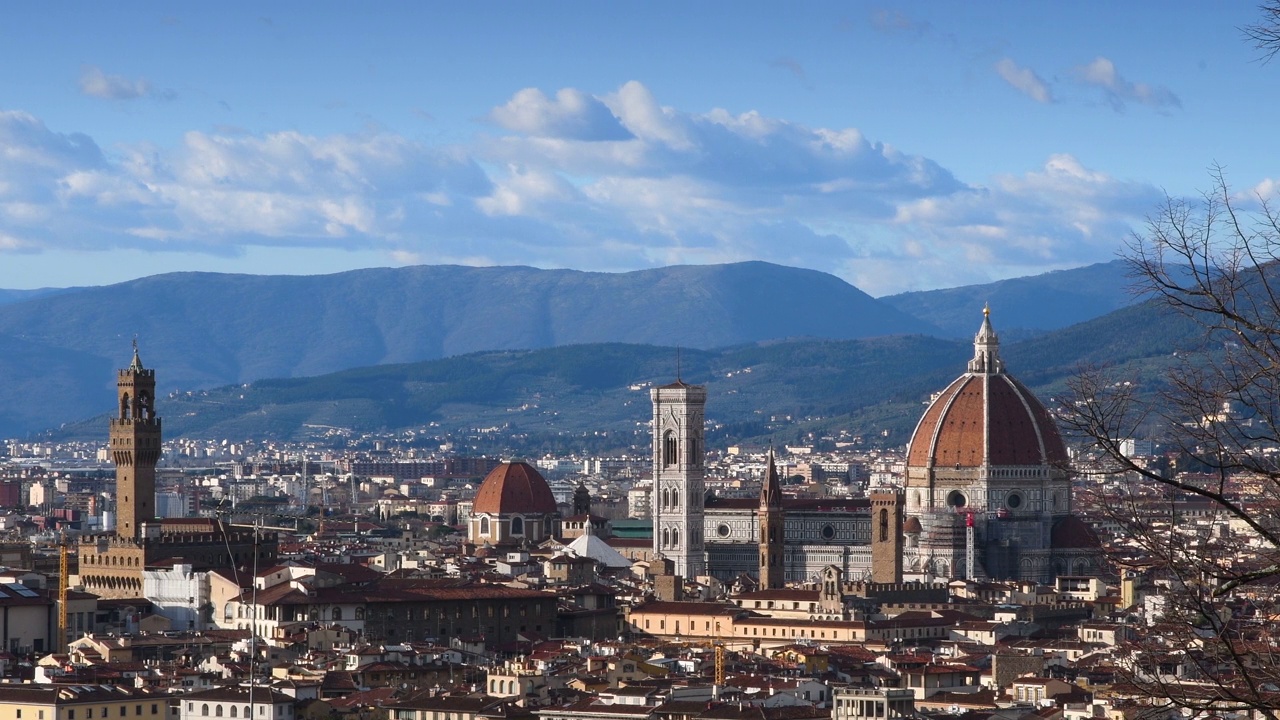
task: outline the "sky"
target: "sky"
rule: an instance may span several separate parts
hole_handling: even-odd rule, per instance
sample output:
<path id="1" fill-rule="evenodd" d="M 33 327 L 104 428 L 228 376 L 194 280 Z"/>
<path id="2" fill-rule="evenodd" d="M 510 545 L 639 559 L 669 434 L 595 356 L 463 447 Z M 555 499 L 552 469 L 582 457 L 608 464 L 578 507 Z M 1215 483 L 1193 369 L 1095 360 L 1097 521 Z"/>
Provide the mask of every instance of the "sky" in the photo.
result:
<path id="1" fill-rule="evenodd" d="M 1194 198 L 1210 185 L 1210 167 L 1219 166 L 1243 203 L 1269 197 L 1280 189 L 1279 60 L 1266 64 L 1240 29 L 1263 18 L 1253 2 L 800 2 L 575 2 L 39 3 L 16 0 L 0 4 L 0 289 L 102 285 L 170 271 L 310 274 L 409 264 L 512 265 L 617 272 L 660 266 L 760 260 L 830 272 L 874 295 L 976 283 L 1111 260 L 1165 198 Z"/>

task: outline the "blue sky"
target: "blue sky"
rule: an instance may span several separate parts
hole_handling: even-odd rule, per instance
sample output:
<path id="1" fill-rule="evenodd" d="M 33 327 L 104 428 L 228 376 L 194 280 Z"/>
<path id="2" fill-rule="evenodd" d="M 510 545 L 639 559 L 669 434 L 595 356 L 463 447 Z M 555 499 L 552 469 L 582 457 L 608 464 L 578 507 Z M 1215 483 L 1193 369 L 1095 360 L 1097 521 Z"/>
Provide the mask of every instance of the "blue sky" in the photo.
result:
<path id="1" fill-rule="evenodd" d="M 1261 63 L 1239 28 L 1260 19 L 1254 3 L 832 3 L 668 2 L 442 3 L 9 3 L 0 6 L 0 288 L 104 284 L 176 269 L 263 273 L 316 273 L 412 263 L 513 264 L 616 272 L 668 264 L 764 260 L 832 272 L 873 294 L 959 285 L 1109 260 L 1165 194 L 1192 197 L 1209 184 L 1207 167 L 1219 162 L 1241 198 L 1276 192 L 1280 137 L 1274 130 L 1280 62 Z"/>

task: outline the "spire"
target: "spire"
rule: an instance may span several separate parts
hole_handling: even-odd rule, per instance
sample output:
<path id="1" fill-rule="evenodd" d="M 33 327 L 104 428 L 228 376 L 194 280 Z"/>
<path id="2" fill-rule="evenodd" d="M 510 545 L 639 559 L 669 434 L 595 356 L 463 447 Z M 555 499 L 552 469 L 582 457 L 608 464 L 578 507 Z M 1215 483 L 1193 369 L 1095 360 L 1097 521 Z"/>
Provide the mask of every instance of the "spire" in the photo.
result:
<path id="1" fill-rule="evenodd" d="M 144 369 L 140 359 L 137 338 L 136 334 L 133 339 L 133 358 L 128 370 L 139 371 Z"/>
<path id="2" fill-rule="evenodd" d="M 998 354 L 999 346 L 999 339 L 991 325 L 989 304 L 985 304 L 983 311 L 983 322 L 975 337 L 974 345 L 975 349 L 974 359 L 968 363 L 968 371 L 973 373 L 990 374 L 996 374 L 1003 371 L 1003 363 Z"/>
<path id="3" fill-rule="evenodd" d="M 774 508 L 781 507 L 782 501 L 782 493 L 776 467 L 773 449 L 770 446 L 765 474 L 762 485 L 760 503 L 760 508 Z"/>

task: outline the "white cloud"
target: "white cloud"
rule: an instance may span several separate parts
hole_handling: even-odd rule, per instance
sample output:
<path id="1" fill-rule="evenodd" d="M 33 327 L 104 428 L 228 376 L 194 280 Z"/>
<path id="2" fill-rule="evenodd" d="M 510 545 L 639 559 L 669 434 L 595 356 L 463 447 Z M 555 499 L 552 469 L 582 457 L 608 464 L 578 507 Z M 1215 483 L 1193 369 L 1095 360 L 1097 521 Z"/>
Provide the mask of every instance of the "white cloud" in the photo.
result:
<path id="1" fill-rule="evenodd" d="M 1053 102 L 1053 97 L 1050 89 L 1043 79 L 1030 69 L 1018 66 L 1011 58 L 1003 58 L 995 63 L 995 70 L 1008 84 L 1023 94 L 1042 104 L 1047 104 Z"/>
<path id="2" fill-rule="evenodd" d="M 519 91 L 505 104 L 494 109 L 490 115 L 493 120 L 508 130 L 539 137 L 594 141 L 627 139 L 631 136 L 622 126 L 606 105 L 594 97 L 575 89 L 567 88 L 558 91 L 553 101 L 539 90 L 530 88 Z"/>
<path id="3" fill-rule="evenodd" d="M 1089 63 L 1075 68 L 1072 74 L 1081 82 L 1101 89 L 1108 103 L 1117 111 L 1123 111 L 1127 102 L 1135 102 L 1159 110 L 1181 109 L 1181 100 L 1167 87 L 1129 81 L 1120 74 L 1111 60 L 1105 57 L 1099 56 Z"/>
<path id="4" fill-rule="evenodd" d="M 107 74 L 101 68 L 94 66 L 84 66 L 79 79 L 79 87 L 82 93 L 89 96 L 109 100 L 132 100 L 152 96 L 164 99 L 170 99 L 176 95 L 172 90 L 155 90 L 149 81 L 143 78 L 130 79 L 120 75 Z"/>
<path id="5" fill-rule="evenodd" d="M 621 271 L 658 264 L 758 259 L 836 272 L 872 292 L 984 279 L 1021 267 L 1030 272 L 1107 258 L 1132 223 L 1158 202 L 1161 193 L 1146 185 L 1121 181 L 1065 155 L 1054 156 L 1035 171 L 994 177 L 983 186 L 965 184 L 934 161 L 868 137 L 856 127 L 812 127 L 753 111 L 689 110 L 662 105 L 642 83 L 630 82 L 609 93 L 521 91 L 489 114 L 501 131 L 464 146 L 437 146 L 385 131 L 319 136 L 293 131 L 255 134 L 240 130 L 191 131 L 174 146 L 131 145 L 105 153 L 86 135 L 55 132 L 25 112 L 0 113 L 0 250 L 139 248 L 230 253 L 252 245 L 377 248 L 400 261 L 519 264 Z"/>
<path id="6" fill-rule="evenodd" d="M 974 188 L 943 198 L 928 198 L 902 205 L 894 221 L 914 237 L 932 246 L 933 261 L 956 260 L 956 268 L 968 268 L 968 273 L 989 269 L 992 276 L 1006 275 L 1021 268 L 1030 273 L 1041 267 L 1068 267 L 1110 258 L 1121 242 L 1163 198 L 1161 190 L 1149 184 L 1119 180 L 1109 174 L 1087 168 L 1071 155 L 1052 155 L 1041 169 L 1018 175 L 998 175 L 988 187 Z"/>

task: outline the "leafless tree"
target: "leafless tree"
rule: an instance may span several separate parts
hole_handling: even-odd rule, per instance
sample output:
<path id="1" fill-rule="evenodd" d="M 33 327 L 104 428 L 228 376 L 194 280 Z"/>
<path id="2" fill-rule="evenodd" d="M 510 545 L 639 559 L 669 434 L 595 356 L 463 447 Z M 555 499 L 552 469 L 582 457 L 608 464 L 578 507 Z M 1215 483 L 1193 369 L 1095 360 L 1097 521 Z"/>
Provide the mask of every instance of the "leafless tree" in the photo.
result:
<path id="1" fill-rule="evenodd" d="M 1280 2 L 1273 0 L 1259 5 L 1259 11 L 1262 15 L 1262 20 L 1244 27 L 1242 31 L 1247 39 L 1261 52 L 1263 61 L 1270 61 L 1280 50 Z"/>
<path id="2" fill-rule="evenodd" d="M 1121 568 L 1146 574 L 1166 585 L 1158 620 L 1135 635 L 1118 658 L 1118 672 L 1141 695 L 1159 704 L 1209 713 L 1246 709 L 1270 718 L 1280 718 L 1280 633 L 1272 629 L 1280 606 L 1272 599 L 1280 579 L 1280 341 L 1280 217 L 1263 196 L 1233 194 L 1220 168 L 1213 170 L 1213 188 L 1196 202 L 1168 198 L 1128 245 L 1126 256 L 1138 288 L 1167 310 L 1191 319 L 1201 332 L 1197 342 L 1168 359 L 1160 378 L 1123 377 L 1105 369 L 1084 370 L 1075 380 L 1064 412 L 1068 430 L 1089 441 L 1102 497 L 1099 502 L 1116 532 L 1108 549 Z M 1178 461 L 1169 468 L 1131 458 L 1124 453 L 1123 440 L 1154 431 Z M 1189 511 L 1214 521 L 1187 522 Z"/>

